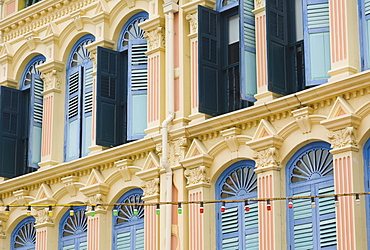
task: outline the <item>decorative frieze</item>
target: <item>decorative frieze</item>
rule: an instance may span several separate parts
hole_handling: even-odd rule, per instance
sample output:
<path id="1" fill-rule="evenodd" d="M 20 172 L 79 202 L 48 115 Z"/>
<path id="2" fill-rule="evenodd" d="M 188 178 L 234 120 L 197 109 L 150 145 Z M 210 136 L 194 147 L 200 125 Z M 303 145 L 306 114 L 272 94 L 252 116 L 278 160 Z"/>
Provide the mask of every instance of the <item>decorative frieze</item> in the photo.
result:
<path id="1" fill-rule="evenodd" d="M 206 166 L 201 166 L 194 168 L 185 170 L 184 175 L 187 179 L 187 183 L 188 185 L 192 185 L 204 183 L 210 183 L 210 179 L 208 176 L 208 171 Z"/>
<path id="2" fill-rule="evenodd" d="M 150 196 L 154 196 L 159 195 L 159 187 L 160 179 L 158 178 L 154 178 L 154 179 L 146 181 L 143 181 L 141 185 L 142 188 L 144 192 L 143 196 L 144 195 L 146 197 Z"/>
<path id="3" fill-rule="evenodd" d="M 347 127 L 345 128 L 340 130 L 334 131 L 329 131 L 328 133 L 328 137 L 332 146 L 333 149 L 335 149 L 344 147 L 349 146 L 353 146 L 357 147 L 357 142 L 355 132 L 356 134 L 356 129 L 353 127 Z"/>

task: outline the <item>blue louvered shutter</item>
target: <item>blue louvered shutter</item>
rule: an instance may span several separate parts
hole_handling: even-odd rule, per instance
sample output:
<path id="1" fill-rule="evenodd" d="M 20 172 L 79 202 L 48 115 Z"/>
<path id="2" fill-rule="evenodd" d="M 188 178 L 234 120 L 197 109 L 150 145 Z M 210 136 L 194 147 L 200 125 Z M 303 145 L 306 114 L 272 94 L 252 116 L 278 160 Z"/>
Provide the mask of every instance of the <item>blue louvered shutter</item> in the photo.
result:
<path id="1" fill-rule="evenodd" d="M 294 202 L 293 211 L 290 211 L 292 214 L 294 222 L 293 237 L 294 241 L 294 245 L 292 249 L 304 250 L 309 249 L 313 249 L 313 227 L 314 221 L 312 212 L 311 201 L 308 199 L 295 199 Z M 295 197 L 308 196 L 312 195 L 310 191 L 306 191 L 304 192 L 298 192 L 293 195 Z"/>
<path id="2" fill-rule="evenodd" d="M 255 30 L 255 16 L 252 12 L 254 9 L 254 0 L 242 0 L 243 5 L 240 9 L 241 12 L 240 15 L 242 22 L 242 32 L 241 45 L 242 49 L 241 56 L 242 63 L 241 76 L 242 89 L 241 90 L 242 98 L 249 101 L 254 102 L 255 100 L 254 96 L 257 92 L 256 67 L 256 53 Z"/>
<path id="3" fill-rule="evenodd" d="M 127 81 L 121 79 L 127 79 L 127 51 L 121 53 L 119 52 L 100 47 L 98 47 L 97 62 L 97 90 L 96 105 L 97 109 L 96 120 L 96 144 L 107 147 L 116 146 L 125 142 L 126 142 L 126 124 L 127 90 Z"/>
<path id="4" fill-rule="evenodd" d="M 127 126 L 128 130 L 127 135 L 127 140 L 134 140 L 142 138 L 145 134 L 144 131 L 147 126 L 147 90 L 148 86 L 147 79 L 147 57 L 145 53 L 147 51 L 147 47 L 146 40 L 129 40 L 128 53 L 128 106 L 127 113 L 128 117 L 127 119 L 128 123 Z"/>
<path id="5" fill-rule="evenodd" d="M 256 203 L 252 203 L 249 205 L 250 209 L 248 212 L 244 210 L 242 205 L 241 204 L 240 211 L 244 211 L 245 232 L 245 237 L 246 249 L 253 250 L 258 250 L 259 248 L 259 243 L 258 222 L 258 202 L 254 202 Z"/>
<path id="6" fill-rule="evenodd" d="M 363 70 L 369 69 L 370 51 L 370 0 L 361 0 L 361 9 L 360 7 L 361 15 L 361 28 L 360 33 L 361 31 L 362 42 L 361 46 L 363 51 L 361 54 L 362 59 L 361 60 L 361 65 Z"/>
<path id="7" fill-rule="evenodd" d="M 0 141 L 0 177 L 11 178 L 21 173 L 21 169 L 18 168 L 19 162 L 20 143 L 21 137 L 21 119 L 23 118 L 21 104 L 21 91 L 9 88 L 0 85 L 0 134 L 1 132 Z"/>
<path id="8" fill-rule="evenodd" d="M 66 105 L 67 105 L 66 119 L 67 123 L 66 142 L 66 162 L 76 158 L 80 157 L 80 153 L 81 121 L 81 114 L 80 116 L 81 108 L 81 99 L 82 77 L 82 66 L 75 66 L 68 71 L 67 81 L 67 92 L 66 94 L 68 97 Z"/>
<path id="9" fill-rule="evenodd" d="M 199 77 L 198 78 L 199 112 L 215 116 L 226 112 L 226 95 L 227 91 L 225 82 L 221 81 L 220 75 L 221 73 L 220 37 L 220 14 L 217 12 L 201 6 L 198 6 L 198 64 L 199 69 L 198 70 Z"/>
<path id="10" fill-rule="evenodd" d="M 287 75 L 288 55 L 287 47 L 289 43 L 288 36 L 288 28 L 287 24 L 288 20 L 288 15 L 287 0 L 270 0 L 266 2 L 266 13 L 267 45 L 268 90 L 278 94 L 284 95 L 292 93 L 295 89 L 289 76 Z"/>
<path id="11" fill-rule="evenodd" d="M 239 207 L 234 204 L 231 206 L 226 206 L 226 210 L 225 212 L 221 214 L 221 219 L 222 241 L 222 249 L 237 249 L 239 245 L 239 235 L 238 218 L 239 220 L 238 212 L 238 208 Z"/>
<path id="12" fill-rule="evenodd" d="M 337 243 L 336 240 L 336 224 L 335 207 L 335 203 L 333 197 L 319 197 L 319 209 L 320 231 L 320 248 L 334 247 L 335 249 Z M 330 186 L 328 187 L 324 187 L 320 188 L 318 194 L 321 195 L 334 195 L 334 186 Z"/>
<path id="13" fill-rule="evenodd" d="M 127 231 L 117 234 L 116 243 L 116 249 L 130 249 L 131 243 L 131 230 Z"/>
<path id="14" fill-rule="evenodd" d="M 140 227 L 135 227 L 135 250 L 144 250 L 144 230 L 143 225 L 138 226 Z"/>
<path id="15" fill-rule="evenodd" d="M 329 77 L 328 72 L 331 68 L 330 49 L 329 17 L 329 5 L 328 0 L 306 0 L 303 10 L 304 22 L 304 42 L 306 73 L 306 85 L 314 85 L 326 82 Z"/>
<path id="16" fill-rule="evenodd" d="M 41 160 L 41 144 L 42 130 L 43 108 L 43 95 L 41 94 L 43 91 L 43 82 L 38 75 L 33 74 L 31 79 L 33 86 L 31 89 L 31 104 L 32 102 L 30 113 L 31 111 L 31 116 L 30 120 L 31 124 L 30 131 L 29 135 L 30 135 L 29 139 L 31 143 L 30 146 L 30 152 L 32 152 L 28 154 L 28 167 L 34 168 L 38 168 L 38 164 Z"/>
<path id="17" fill-rule="evenodd" d="M 85 64 L 82 71 L 84 75 L 83 80 L 84 78 L 83 95 L 82 122 L 82 149 L 81 147 L 82 152 L 82 156 L 86 156 L 90 152 L 88 148 L 91 146 L 92 138 L 92 110 L 93 94 L 92 89 L 93 85 L 93 81 L 92 70 L 93 72 L 92 62 L 90 61 L 86 66 Z"/>

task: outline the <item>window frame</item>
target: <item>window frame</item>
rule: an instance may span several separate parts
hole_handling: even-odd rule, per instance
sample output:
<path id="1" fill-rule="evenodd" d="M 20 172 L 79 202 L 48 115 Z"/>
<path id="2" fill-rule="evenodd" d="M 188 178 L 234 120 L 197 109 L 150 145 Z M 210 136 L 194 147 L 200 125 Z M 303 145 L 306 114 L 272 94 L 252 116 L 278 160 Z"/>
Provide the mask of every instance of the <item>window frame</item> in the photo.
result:
<path id="1" fill-rule="evenodd" d="M 136 236 L 135 232 L 140 229 L 144 229 L 144 218 L 145 214 L 144 209 L 145 208 L 141 207 L 142 211 L 142 218 L 136 218 L 127 222 L 117 223 L 117 216 L 112 216 L 112 248 L 113 250 L 117 250 L 117 235 L 121 233 L 127 232 L 129 231 L 131 235 L 130 236 L 130 245 L 131 245 L 130 249 L 135 250 L 136 248 Z M 124 203 L 124 201 L 128 198 L 137 195 L 141 196 L 140 197 L 140 203 L 144 203 L 141 198 L 143 197 L 143 191 L 139 188 L 135 188 L 130 190 L 124 194 L 118 199 L 117 203 Z M 120 211 L 120 207 L 123 205 L 119 205 L 121 206 L 117 206 L 118 211 Z M 112 209 L 112 215 L 113 213 L 114 206 Z"/>
<path id="2" fill-rule="evenodd" d="M 310 192 L 310 195 L 314 196 L 319 195 L 320 190 L 327 188 L 332 187 L 334 193 L 334 173 L 328 174 L 319 178 L 315 178 L 306 180 L 298 181 L 294 183 L 291 182 L 291 173 L 297 161 L 307 153 L 317 149 L 325 149 L 330 155 L 330 144 L 322 141 L 315 141 L 317 142 L 312 142 L 299 149 L 290 159 L 287 164 L 286 178 L 287 196 L 289 197 L 293 197 L 297 194 L 304 192 Z M 316 247 L 320 247 L 320 221 L 330 219 L 331 217 L 335 217 L 335 211 L 329 214 L 320 215 L 320 200 L 331 199 L 327 197 L 325 198 L 315 198 L 316 208 L 311 208 L 311 201 L 308 201 L 306 205 L 309 203 L 312 215 L 312 227 L 313 249 L 319 249 Z M 286 209 L 287 221 L 287 241 L 288 247 L 292 248 L 294 245 L 294 225 L 295 221 L 294 217 L 294 203 L 293 205 L 293 209 Z M 336 249 L 337 243 L 336 245 L 323 248 L 321 249 Z M 332 159 L 332 170 L 334 172 L 334 163 Z M 309 220 L 311 219 L 308 218 L 299 220 Z M 286 208 L 288 205 L 288 201 L 286 201 Z M 296 200 L 297 204 L 300 200 Z"/>
<path id="3" fill-rule="evenodd" d="M 29 224 L 33 224 L 34 225 L 36 220 L 35 219 L 34 217 L 30 216 L 24 219 L 20 222 L 18 224 L 13 231 L 11 236 L 10 249 L 15 250 L 32 250 L 36 249 L 36 230 L 33 226 L 32 234 L 34 234 L 35 242 L 35 243 L 33 246 L 29 245 L 24 246 L 15 248 L 14 246 L 15 242 L 15 238 L 17 237 L 19 231 L 24 227 Z"/>
<path id="4" fill-rule="evenodd" d="M 84 111 L 85 97 L 87 93 L 93 92 L 92 87 L 87 89 L 85 87 L 86 75 L 86 71 L 93 68 L 93 63 L 91 59 L 86 60 L 85 57 L 82 63 L 72 66 L 71 65 L 73 61 L 73 57 L 79 47 L 84 43 L 88 41 L 93 42 L 95 41 L 95 37 L 91 34 L 87 34 L 80 38 L 74 45 L 71 50 L 67 61 L 66 74 L 66 84 L 65 107 L 65 118 L 64 147 L 64 161 L 70 161 L 88 155 L 88 149 L 85 153 L 84 149 L 88 148 L 89 146 L 86 145 L 86 139 L 90 138 L 90 147 L 92 143 L 91 139 L 92 133 L 91 129 L 92 127 L 92 120 L 90 123 L 90 130 L 85 127 L 87 124 L 85 117 L 86 115 Z M 78 90 L 75 95 L 78 101 L 77 107 L 77 115 L 72 119 L 69 118 L 69 103 L 70 97 L 69 92 L 70 82 L 69 77 L 77 72 L 78 72 Z M 78 136 L 77 141 L 79 142 L 75 146 L 77 149 L 76 155 L 69 156 L 68 151 L 70 146 L 69 137 L 70 131 L 69 126 L 71 120 L 77 120 L 78 122 L 77 126 L 79 128 L 77 132 Z M 90 135 L 84 136 L 84 134 L 89 131 L 90 131 Z M 91 117 L 93 113 L 90 111 L 88 115 Z"/>
<path id="5" fill-rule="evenodd" d="M 61 219 L 59 225 L 58 243 L 59 249 L 63 250 L 63 247 L 67 244 L 74 244 L 75 248 L 75 250 L 79 250 L 80 243 L 83 242 L 87 242 L 87 234 L 88 230 L 87 223 L 88 218 L 86 214 L 85 215 L 86 206 L 80 205 L 82 206 L 75 206 L 73 207 L 75 214 L 72 216 L 76 216 L 76 212 L 82 213 L 83 215 L 86 219 L 86 231 L 78 234 L 75 234 L 67 236 L 63 236 L 63 231 L 66 224 L 68 220 L 71 216 L 69 210 L 67 210 Z"/>
<path id="6" fill-rule="evenodd" d="M 370 137 L 366 142 L 363 148 L 364 166 L 364 180 L 365 192 L 370 192 Z M 365 199 L 365 206 L 366 216 L 367 234 L 367 239 L 368 245 L 370 242 L 370 196 L 366 194 Z M 370 246 L 367 248 L 370 249 Z"/>
<path id="7" fill-rule="evenodd" d="M 251 160 L 242 160 L 233 164 L 223 171 L 217 180 L 215 186 L 215 196 L 216 200 L 224 200 L 247 199 L 254 199 L 258 198 L 258 188 L 257 184 L 258 178 L 256 173 L 254 173 L 257 190 L 252 192 L 247 193 L 244 195 L 237 195 L 230 197 L 225 198 L 221 198 L 221 190 L 223 185 L 229 176 L 233 173 L 239 169 L 248 168 L 254 171 L 255 169 L 255 162 Z M 258 211 L 258 202 L 250 202 L 251 211 L 247 212 L 245 210 L 245 206 L 244 202 L 229 202 L 225 203 L 226 211 L 232 204 L 236 204 L 237 210 L 239 224 L 238 225 L 238 230 L 237 234 L 239 247 L 242 247 L 242 249 L 246 249 L 246 244 L 245 239 L 248 234 L 247 234 L 244 221 L 245 213 L 251 213 L 254 209 Z M 222 249 L 223 241 L 224 238 L 222 230 L 222 220 L 221 203 L 216 203 L 215 207 L 216 211 L 216 243 L 217 249 Z M 253 231 L 258 230 L 253 234 L 257 233 L 259 239 L 259 231 L 257 226 L 257 229 L 250 229 L 247 231 Z M 257 217 L 257 224 L 259 224 L 258 219 L 258 214 Z"/>

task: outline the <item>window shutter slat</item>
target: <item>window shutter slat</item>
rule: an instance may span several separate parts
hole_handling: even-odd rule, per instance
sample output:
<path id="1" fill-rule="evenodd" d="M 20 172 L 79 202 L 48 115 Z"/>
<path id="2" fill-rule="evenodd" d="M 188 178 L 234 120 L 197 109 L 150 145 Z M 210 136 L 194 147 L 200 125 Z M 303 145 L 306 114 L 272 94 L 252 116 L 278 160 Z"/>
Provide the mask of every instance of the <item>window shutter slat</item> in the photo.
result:
<path id="1" fill-rule="evenodd" d="M 311 218 L 312 220 L 312 214 L 311 201 L 307 199 L 294 199 L 293 214 L 293 218 L 295 222 L 294 225 L 294 249 L 313 249 L 313 232 Z M 311 195 L 310 191 L 306 192 L 294 193 L 294 197 L 307 196 Z"/>
<path id="2" fill-rule="evenodd" d="M 127 81 L 121 79 L 128 79 L 120 74 L 120 71 L 124 73 L 127 66 L 121 64 L 121 62 L 125 62 L 125 58 L 121 58 L 121 54 L 119 52 L 100 47 L 98 47 L 97 62 L 97 81 L 96 120 L 96 144 L 107 147 L 116 146 L 125 142 L 126 142 L 126 119 L 124 119 L 126 111 L 127 95 Z M 118 87 L 122 85 L 124 85 L 121 90 Z M 120 81 L 120 85 L 116 84 Z"/>
<path id="3" fill-rule="evenodd" d="M 219 49 L 220 51 L 220 14 L 217 12 L 201 6 L 198 6 L 198 18 L 199 22 L 198 29 L 198 49 L 199 57 L 198 55 L 199 76 L 198 80 L 199 96 L 199 112 L 215 116 L 226 112 L 226 95 L 227 91 L 226 86 L 221 80 L 220 75 L 221 65 Z"/>
<path id="4" fill-rule="evenodd" d="M 20 153 L 21 127 L 22 112 L 21 105 L 21 91 L 13 89 L 2 86 L 0 86 L 0 134 L 1 132 L 0 141 L 0 177 L 11 178 L 21 173 L 21 169 L 17 168 L 20 160 L 19 157 L 21 157 Z"/>
<path id="5" fill-rule="evenodd" d="M 335 246 L 336 244 L 336 229 L 335 208 L 335 204 L 332 197 L 319 197 L 319 205 L 320 227 L 320 247 Z M 319 195 L 330 195 L 334 194 L 334 186 L 331 186 L 319 189 Z"/>
<path id="6" fill-rule="evenodd" d="M 144 228 L 140 228 L 142 229 L 137 229 L 135 233 L 136 234 L 135 239 L 135 245 L 136 243 L 135 249 L 144 249 Z"/>
<path id="7" fill-rule="evenodd" d="M 126 231 L 128 232 L 124 232 L 117 235 L 117 249 L 130 249 L 131 245 L 131 235 L 130 231 Z"/>

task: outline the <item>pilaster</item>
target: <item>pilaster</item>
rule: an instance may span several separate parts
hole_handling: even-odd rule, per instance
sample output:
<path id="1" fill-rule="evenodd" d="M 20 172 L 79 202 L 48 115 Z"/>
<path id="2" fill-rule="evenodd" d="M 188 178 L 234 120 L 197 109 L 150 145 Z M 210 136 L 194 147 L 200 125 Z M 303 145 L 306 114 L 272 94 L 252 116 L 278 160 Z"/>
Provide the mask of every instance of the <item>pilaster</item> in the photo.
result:
<path id="1" fill-rule="evenodd" d="M 283 138 L 277 135 L 275 128 L 266 120 L 262 120 L 256 131 L 252 140 L 245 143 L 254 151 L 253 158 L 256 163 L 256 170 L 258 181 L 258 199 L 265 199 L 281 197 L 283 196 L 282 190 L 283 186 L 281 180 L 281 169 L 282 167 L 279 158 L 279 150 L 283 142 Z M 258 206 L 259 212 L 259 249 L 264 250 L 282 249 L 286 246 L 285 241 L 286 236 L 283 229 L 281 230 L 284 220 L 283 216 L 284 212 L 283 202 L 270 202 L 271 206 L 271 210 L 269 212 L 266 207 L 267 201 L 265 202 L 259 202 Z"/>
<path id="2" fill-rule="evenodd" d="M 35 217 L 36 221 L 35 225 L 36 231 L 36 245 L 35 249 L 38 250 L 45 250 L 58 248 L 58 244 L 55 240 L 58 236 L 58 227 L 54 225 L 54 220 L 53 215 L 49 214 L 49 212 L 48 208 L 44 207 L 35 207 L 35 211 L 33 215 Z"/>
<path id="3" fill-rule="evenodd" d="M 144 167 L 143 171 L 136 173 L 136 174 L 142 181 L 141 187 L 144 193 L 142 200 L 146 203 L 156 203 L 160 201 L 160 189 L 159 166 L 159 162 L 154 163 L 152 158 L 148 157 Z M 145 212 L 144 221 L 144 235 L 145 249 L 150 250 L 155 250 L 160 249 L 159 239 L 160 235 L 164 235 L 164 227 L 161 234 L 158 232 L 161 232 L 160 225 L 160 220 L 165 218 L 165 206 L 160 206 L 161 211 L 160 215 L 156 215 L 156 206 L 144 206 L 144 214 Z"/>
<path id="4" fill-rule="evenodd" d="M 145 132 L 148 135 L 156 135 L 160 133 L 161 122 L 165 119 L 166 105 L 165 84 L 166 80 L 165 71 L 166 67 L 165 66 L 165 20 L 162 16 L 157 16 L 148 20 L 138 25 L 145 31 L 144 36 L 148 43 L 148 48 L 147 52 L 148 60 L 148 110 L 147 119 L 148 123 Z"/>
<path id="5" fill-rule="evenodd" d="M 41 160 L 39 164 L 40 168 L 56 165 L 61 162 L 63 162 L 64 128 L 64 123 L 59 121 L 64 121 L 64 112 L 64 108 L 65 78 L 65 66 L 63 62 L 54 60 L 50 60 L 38 66 L 37 67 L 41 73 L 41 77 L 44 83 L 44 91 L 42 94 L 44 95 L 43 104 L 43 116 L 42 137 Z"/>
<path id="6" fill-rule="evenodd" d="M 354 113 L 353 108 L 343 99 L 338 97 L 327 119 L 320 122 L 328 129 L 328 138 L 332 146 L 331 154 L 333 155 L 334 173 L 335 193 L 339 194 L 344 193 L 349 193 L 364 192 L 364 187 L 363 178 L 364 169 L 361 161 L 357 160 L 362 158 L 359 147 L 357 143 L 357 129 L 361 121 L 361 117 Z M 355 196 L 338 196 L 339 205 L 336 207 L 337 231 L 337 249 L 341 250 L 362 249 L 367 249 L 366 232 L 366 220 L 363 220 L 366 216 L 364 198 L 359 206 L 355 205 Z"/>
<path id="7" fill-rule="evenodd" d="M 93 85 L 92 90 L 93 100 L 96 100 L 96 78 L 97 70 L 97 46 L 109 49 L 113 49 L 114 45 L 115 45 L 114 41 L 109 40 L 102 38 L 99 39 L 85 46 L 90 53 L 90 58 L 93 63 L 93 70 L 92 74 L 93 78 Z M 92 134 L 91 136 L 92 140 L 91 145 L 89 148 L 90 152 L 89 155 L 93 155 L 102 151 L 107 148 L 96 144 L 96 102 L 93 102 L 92 109 L 92 128 L 91 130 Z M 100 32 L 104 33 L 106 28 L 107 16 L 103 13 L 93 19 L 101 25 L 97 28 Z"/>
<path id="8" fill-rule="evenodd" d="M 211 187 L 209 174 L 209 170 L 214 158 L 208 155 L 203 144 L 199 141 L 195 139 L 189 149 L 185 159 L 181 161 L 182 166 L 185 168 L 184 175 L 187 181 L 186 188 L 188 192 L 188 196 L 187 198 L 189 202 L 196 201 L 204 201 L 213 199 L 213 195 L 211 192 Z M 200 213 L 200 203 L 192 203 L 188 205 L 189 212 L 189 245 L 188 249 L 195 250 L 210 249 L 214 249 L 214 235 L 211 233 L 214 232 L 215 224 L 212 223 L 214 216 L 214 204 L 204 204 L 204 213 Z"/>
<path id="9" fill-rule="evenodd" d="M 6 212 L 2 211 L 0 213 L 0 248 L 1 250 L 5 250 L 6 249 L 5 245 L 6 246 L 7 241 L 9 238 L 10 237 L 6 235 L 10 235 L 8 231 L 7 233 L 7 221 L 9 216 L 4 213 Z"/>
<path id="10" fill-rule="evenodd" d="M 199 113 L 198 88 L 198 5 L 204 6 L 211 9 L 215 6 L 215 2 L 211 0 L 195 0 L 197 1 L 192 1 L 181 6 L 181 7 L 184 12 L 185 19 L 189 22 L 188 26 L 189 28 L 188 35 L 190 55 L 190 66 L 188 70 L 190 69 L 190 114 L 189 119 L 191 120 L 190 124 L 195 123 L 202 121 L 206 119 L 207 115 Z"/>
<path id="11" fill-rule="evenodd" d="M 329 78 L 329 82 L 340 80 L 361 71 L 360 64 L 359 30 L 358 26 L 359 22 L 358 17 L 359 17 L 358 10 L 358 2 L 349 0 L 329 0 L 330 8 L 330 31 L 331 65 L 331 70 L 328 72 L 331 78 Z"/>

